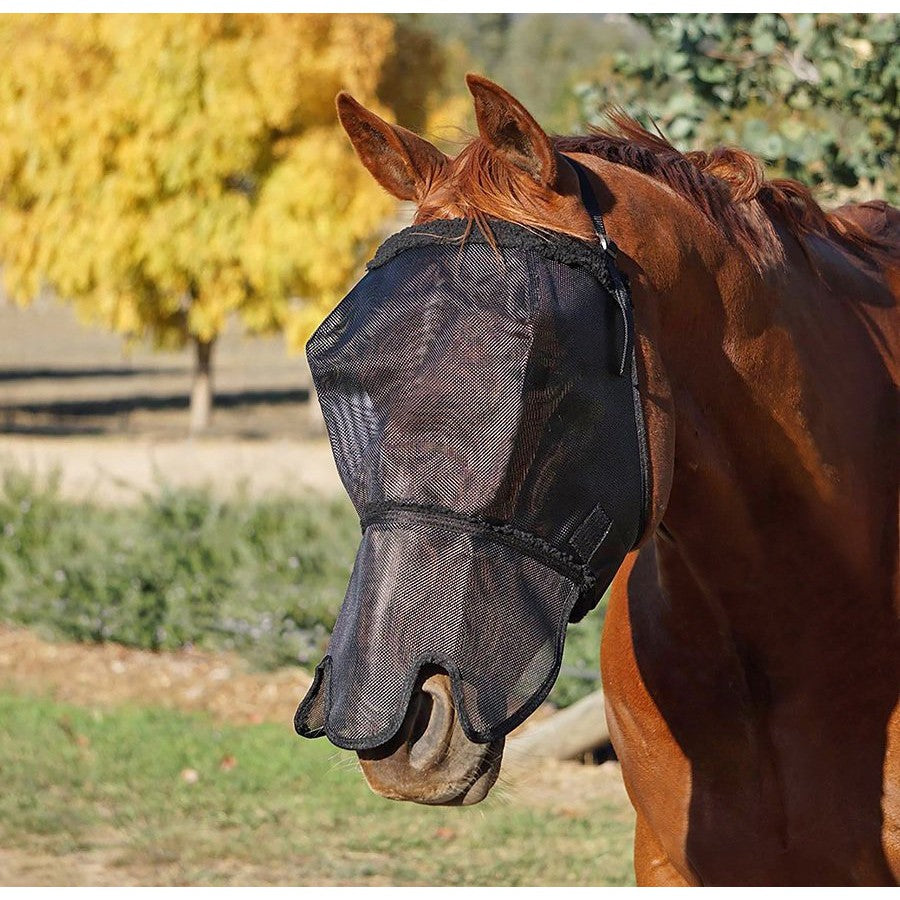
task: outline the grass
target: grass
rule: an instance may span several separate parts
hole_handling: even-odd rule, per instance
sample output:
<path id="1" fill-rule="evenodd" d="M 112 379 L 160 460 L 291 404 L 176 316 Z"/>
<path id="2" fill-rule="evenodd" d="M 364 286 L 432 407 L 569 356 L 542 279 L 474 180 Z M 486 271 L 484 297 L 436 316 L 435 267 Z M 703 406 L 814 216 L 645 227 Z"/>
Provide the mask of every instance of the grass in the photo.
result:
<path id="1" fill-rule="evenodd" d="M 501 787 L 480 807 L 444 809 L 394 803 L 373 796 L 353 763 L 356 758 L 320 741 L 300 741 L 280 725 L 220 726 L 202 717 L 154 709 L 91 710 L 0 692 L 0 774 L 0 846 L 7 857 L 52 859 L 49 878 L 79 882 L 79 858 L 100 865 L 107 881 L 182 884 L 272 883 L 277 884 L 610 885 L 632 884 L 631 845 L 633 822 L 629 808 L 617 797 L 597 798 L 573 810 L 529 807 L 504 795 Z"/>
<path id="2" fill-rule="evenodd" d="M 22 470 L 8 468 L 0 473 L 0 621 L 35 628 L 49 636 L 85 641 L 112 641 L 150 649 L 174 649 L 189 644 L 215 650 L 237 650 L 261 669 L 298 663 L 312 668 L 321 658 L 345 591 L 359 539 L 359 523 L 347 498 L 255 499 L 239 496 L 224 500 L 209 490 L 161 488 L 131 507 L 109 507 L 63 499 L 54 478 L 42 483 Z M 592 690 L 597 683 L 573 673 L 577 670 L 596 671 L 604 606 L 570 629 L 562 674 L 550 698 L 565 706 Z"/>

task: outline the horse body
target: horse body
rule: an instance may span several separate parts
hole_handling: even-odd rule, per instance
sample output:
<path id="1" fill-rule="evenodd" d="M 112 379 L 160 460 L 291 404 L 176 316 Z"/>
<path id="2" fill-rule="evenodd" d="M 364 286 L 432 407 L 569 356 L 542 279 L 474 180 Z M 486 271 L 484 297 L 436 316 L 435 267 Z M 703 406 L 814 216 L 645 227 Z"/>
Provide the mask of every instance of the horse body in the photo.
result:
<path id="1" fill-rule="evenodd" d="M 900 721 L 896 712 L 900 669 L 897 611 L 896 318 L 898 214 L 878 203 L 845 210 L 832 219 L 788 188 L 766 183 L 768 207 L 746 187 L 746 171 L 715 158 L 708 205 L 692 200 L 689 170 L 679 168 L 671 182 L 622 162 L 619 144 L 602 157 L 580 138 L 551 142 L 516 101 L 489 81 L 471 79 L 482 138 L 450 161 L 420 139 L 343 100 L 342 119 L 364 163 L 390 191 L 419 203 L 419 219 L 485 214 L 511 218 L 510 199 L 520 221 L 582 236 L 592 234 L 565 153 L 593 171 L 595 190 L 633 288 L 639 376 L 650 453 L 652 515 L 641 551 L 629 555 L 614 583 L 603 637 L 602 664 L 611 733 L 637 817 L 635 863 L 639 884 L 762 884 L 889 883 L 900 878 Z M 478 754 L 465 787 L 480 786 L 474 797 L 447 789 L 448 759 L 428 747 L 460 743 L 449 694 L 431 684 L 432 696 L 443 696 L 440 735 L 414 709 L 397 745 L 364 756 L 363 768 L 373 787 L 390 796 L 426 800 L 426 780 L 440 780 L 440 802 L 477 802 L 494 781 L 499 748 Z M 406 764 L 412 733 L 422 736 L 416 772 Z M 744 196 L 739 210 L 721 211 L 728 193 Z"/>
<path id="2" fill-rule="evenodd" d="M 642 216 L 616 223 L 614 206 L 609 225 L 627 257 L 633 243 L 635 305 L 642 350 L 650 341 L 672 391 L 665 411 L 676 437 L 671 492 L 655 541 L 622 568 L 614 587 L 605 628 L 602 659 L 609 722 L 638 818 L 636 864 L 640 880 L 652 883 L 883 883 L 898 878 L 896 785 L 900 767 L 895 709 L 900 674 L 893 586 L 896 568 L 895 372 L 890 371 L 897 335 L 887 316 L 894 303 L 877 263 L 857 257 L 826 241 L 811 242 L 817 276 L 790 236 L 779 240 L 788 263 L 763 279 L 716 244 L 704 223 L 683 224 L 685 211 L 674 201 L 654 205 L 657 228 L 686 235 L 679 255 L 680 277 L 663 293 L 641 275 L 643 240 L 630 238 Z M 703 282 L 680 261 L 693 255 L 702 258 Z M 614 193 L 626 179 L 605 176 Z"/>

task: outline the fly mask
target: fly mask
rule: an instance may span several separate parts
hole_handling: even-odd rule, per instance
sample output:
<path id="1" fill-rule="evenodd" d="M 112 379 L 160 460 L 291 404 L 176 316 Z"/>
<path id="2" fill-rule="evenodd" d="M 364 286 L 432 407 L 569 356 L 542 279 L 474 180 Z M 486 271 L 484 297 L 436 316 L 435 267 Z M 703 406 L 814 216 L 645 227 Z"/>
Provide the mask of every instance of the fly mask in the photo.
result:
<path id="1" fill-rule="evenodd" d="M 522 722 L 543 701 L 558 675 L 568 621 L 577 621 L 597 604 L 620 564 L 642 534 L 648 507 L 646 440 L 637 387 L 630 294 L 582 171 L 577 168 L 586 205 L 598 231 L 598 244 L 491 219 L 489 235 L 465 220 L 441 220 L 407 228 L 380 246 L 365 275 L 313 334 L 306 349 L 340 476 L 361 519 L 362 537 L 348 589 L 324 659 L 295 717 L 296 731 L 307 738 L 326 735 L 336 746 L 357 750 L 379 747 L 395 736 L 405 716 L 421 667 L 433 663 L 448 672 L 463 732 L 474 742 L 496 741 Z"/>

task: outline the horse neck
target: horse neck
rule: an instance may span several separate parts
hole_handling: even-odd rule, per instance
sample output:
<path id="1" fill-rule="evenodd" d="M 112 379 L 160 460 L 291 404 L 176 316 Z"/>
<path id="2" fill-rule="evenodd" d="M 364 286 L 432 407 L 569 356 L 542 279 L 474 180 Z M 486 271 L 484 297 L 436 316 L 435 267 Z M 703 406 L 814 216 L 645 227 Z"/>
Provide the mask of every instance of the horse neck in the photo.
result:
<path id="1" fill-rule="evenodd" d="M 761 274 L 685 200 L 631 172 L 608 215 L 609 229 L 632 267 L 637 325 L 644 357 L 644 376 L 663 377 L 672 394 L 668 410 L 650 412 L 650 443 L 654 443 L 653 417 L 669 416 L 674 430 L 672 485 L 662 522 L 662 557 L 674 558 L 704 591 L 726 599 L 726 616 L 756 615 L 761 596 L 781 593 L 800 609 L 822 601 L 825 580 L 832 596 L 836 584 L 866 586 L 890 569 L 883 558 L 891 541 L 883 525 L 890 510 L 891 483 L 877 483 L 871 472 L 893 472 L 878 406 L 857 395 L 859 387 L 884 384 L 884 372 L 871 365 L 871 341 L 846 312 L 846 299 L 829 292 L 791 239 L 774 248 L 785 256 L 781 267 Z M 805 562 L 823 558 L 815 577 L 797 577 Z M 654 406 L 653 385 L 645 386 L 645 406 Z"/>

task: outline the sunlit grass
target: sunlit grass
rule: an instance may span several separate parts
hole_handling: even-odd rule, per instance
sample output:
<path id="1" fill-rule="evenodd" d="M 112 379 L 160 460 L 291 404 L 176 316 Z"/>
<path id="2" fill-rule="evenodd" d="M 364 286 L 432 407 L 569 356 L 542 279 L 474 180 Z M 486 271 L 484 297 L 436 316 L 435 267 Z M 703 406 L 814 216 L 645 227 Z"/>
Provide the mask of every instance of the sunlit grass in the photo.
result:
<path id="1" fill-rule="evenodd" d="M 222 726 L 200 717 L 152 709 L 93 710 L 0 693 L 0 773 L 0 845 L 11 852 L 69 859 L 42 881 L 76 880 L 78 854 L 102 854 L 105 866 L 132 880 L 136 871 L 149 883 L 326 883 L 492 885 L 496 884 L 631 884 L 632 813 L 620 799 L 599 800 L 581 810 L 533 808 L 502 793 L 473 808 L 431 808 L 386 801 L 370 793 L 351 756 L 321 741 L 302 741 L 281 725 Z"/>

